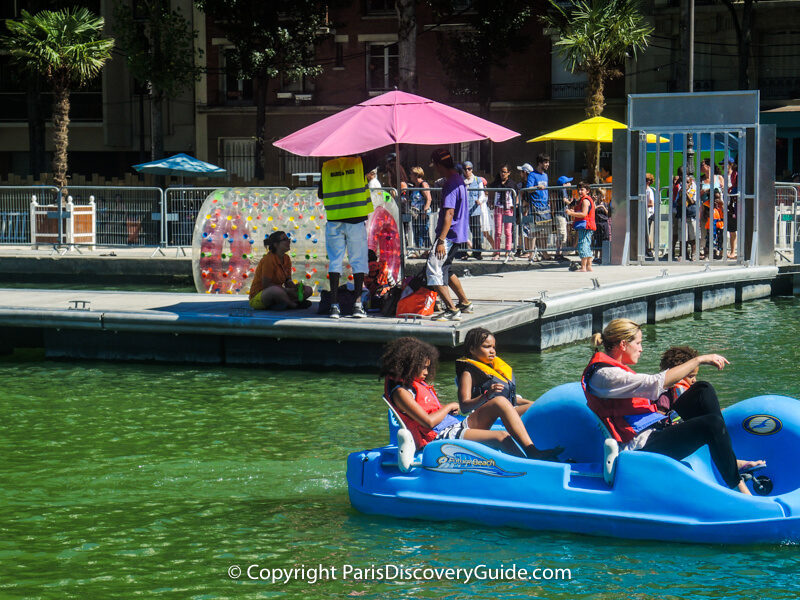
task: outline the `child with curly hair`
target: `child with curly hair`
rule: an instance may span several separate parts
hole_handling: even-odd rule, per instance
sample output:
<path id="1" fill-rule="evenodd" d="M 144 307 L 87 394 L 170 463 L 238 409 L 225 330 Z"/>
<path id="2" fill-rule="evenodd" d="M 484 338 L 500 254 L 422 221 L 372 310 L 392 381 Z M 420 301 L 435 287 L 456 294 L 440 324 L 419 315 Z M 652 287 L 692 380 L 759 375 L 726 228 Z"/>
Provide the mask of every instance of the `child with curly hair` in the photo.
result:
<path id="1" fill-rule="evenodd" d="M 675 402 L 682 393 L 689 389 L 697 380 L 697 375 L 700 367 L 697 367 L 677 383 L 665 390 L 658 398 L 656 402 L 659 412 L 666 414 L 670 413 Z M 677 367 L 697 357 L 699 352 L 690 346 L 680 346 L 667 349 L 660 358 L 660 370 L 665 371 Z"/>
<path id="2" fill-rule="evenodd" d="M 439 353 L 436 348 L 416 338 L 403 337 L 389 343 L 382 357 L 379 376 L 385 378 L 385 395 L 396 408 L 406 426 L 411 432 L 418 449 L 435 440 L 446 439 L 463 439 L 479 442 L 512 455 L 538 459 L 549 459 L 561 452 L 561 448 L 543 451 L 538 450 L 532 442 L 513 407 L 508 402 L 487 404 L 483 410 L 476 410 L 461 422 L 453 416 L 459 412 L 459 403 L 440 404 L 434 388 L 430 384 L 434 379 Z M 499 416 L 509 432 L 491 429 L 492 425 Z M 523 450 L 516 445 L 516 438 Z"/>

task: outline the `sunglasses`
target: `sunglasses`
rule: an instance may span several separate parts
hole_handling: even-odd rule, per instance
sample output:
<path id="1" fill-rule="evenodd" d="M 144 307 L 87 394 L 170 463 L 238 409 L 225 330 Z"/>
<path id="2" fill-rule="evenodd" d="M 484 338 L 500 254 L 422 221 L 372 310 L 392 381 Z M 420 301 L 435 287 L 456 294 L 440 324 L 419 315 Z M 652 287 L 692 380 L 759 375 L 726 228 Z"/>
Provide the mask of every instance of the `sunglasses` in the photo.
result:
<path id="1" fill-rule="evenodd" d="M 474 169 L 471 167 L 464 167 L 464 170 L 472 171 Z"/>

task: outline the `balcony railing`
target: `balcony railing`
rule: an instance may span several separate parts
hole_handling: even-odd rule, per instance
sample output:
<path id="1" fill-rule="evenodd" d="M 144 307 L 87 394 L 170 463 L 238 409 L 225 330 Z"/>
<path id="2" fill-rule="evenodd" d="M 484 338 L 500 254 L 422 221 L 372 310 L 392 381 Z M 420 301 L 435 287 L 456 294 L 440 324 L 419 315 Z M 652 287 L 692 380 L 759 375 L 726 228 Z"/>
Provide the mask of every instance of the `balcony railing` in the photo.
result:
<path id="1" fill-rule="evenodd" d="M 700 93 L 714 91 L 714 80 L 694 80 L 693 85 L 693 92 Z M 668 84 L 668 91 L 671 93 L 675 93 L 681 91 L 679 88 L 678 82 L 674 80 L 670 80 Z"/>
<path id="2" fill-rule="evenodd" d="M 551 84 L 551 99 L 581 99 L 585 97 L 587 84 L 584 82 L 579 83 Z"/>

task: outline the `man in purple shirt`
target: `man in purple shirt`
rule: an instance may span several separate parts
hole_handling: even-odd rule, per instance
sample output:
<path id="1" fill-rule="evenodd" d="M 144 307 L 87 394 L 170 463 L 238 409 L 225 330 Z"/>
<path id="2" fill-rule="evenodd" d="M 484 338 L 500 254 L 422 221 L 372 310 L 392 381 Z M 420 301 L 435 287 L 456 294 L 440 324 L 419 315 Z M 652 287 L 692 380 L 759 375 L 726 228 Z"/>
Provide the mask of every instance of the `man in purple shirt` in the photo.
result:
<path id="1" fill-rule="evenodd" d="M 458 250 L 458 244 L 466 242 L 469 238 L 468 194 L 462 176 L 456 171 L 453 159 L 449 151 L 442 147 L 431 154 L 431 166 L 435 168 L 440 177 L 444 177 L 441 194 L 442 200 L 435 232 L 436 236 L 434 247 L 429 255 L 426 267 L 427 287 L 436 292 L 445 305 L 445 310 L 433 316 L 433 320 L 442 321 L 461 321 L 461 313 L 473 313 L 473 305 L 467 298 L 456 275 L 450 272 L 450 266 Z M 456 294 L 460 303 L 454 304 L 449 293 L 448 285 Z"/>

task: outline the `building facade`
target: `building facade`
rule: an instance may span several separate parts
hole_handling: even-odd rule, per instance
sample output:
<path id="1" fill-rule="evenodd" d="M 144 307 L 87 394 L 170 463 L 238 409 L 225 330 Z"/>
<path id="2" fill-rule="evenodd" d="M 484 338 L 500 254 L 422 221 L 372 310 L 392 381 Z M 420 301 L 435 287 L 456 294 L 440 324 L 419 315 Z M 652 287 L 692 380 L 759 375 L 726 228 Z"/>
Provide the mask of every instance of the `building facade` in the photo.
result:
<path id="1" fill-rule="evenodd" d="M 330 26 L 315 50 L 322 74 L 297 81 L 275 79 L 267 84 L 266 185 L 292 185 L 302 182 L 293 174 L 319 171 L 319 160 L 293 156 L 274 147 L 271 142 L 338 111 L 395 88 L 398 82 L 398 19 L 393 0 L 354 0 L 349 7 L 330 12 Z M 526 46 L 510 54 L 503 65 L 495 65 L 486 80 L 476 83 L 489 89 L 488 118 L 522 134 L 503 144 L 466 144 L 451 149 L 457 157 L 474 162 L 489 177 L 502 164 L 533 163 L 538 151 L 552 154 L 551 175 L 580 173 L 583 162 L 581 144 L 557 142 L 529 144 L 526 140 L 585 118 L 584 105 L 585 80 L 566 71 L 552 52 L 552 36 L 534 15 L 525 26 Z M 225 50 L 231 46 L 217 26 L 187 0 L 171 0 L 198 32 L 196 42 L 205 72 L 194 88 L 165 104 L 165 152 L 185 152 L 229 169 L 236 184 L 253 184 L 256 117 L 253 82 L 239 79 L 228 67 Z M 119 50 L 96 85 L 74 94 L 69 149 L 70 171 L 88 175 L 94 173 L 119 177 L 131 172 L 131 165 L 150 158 L 150 107 L 145 87 L 133 79 Z M 785 109 L 800 92 L 800 2 L 761 0 L 753 10 L 749 87 L 760 89 L 763 110 L 785 108 L 778 117 L 765 112 L 764 122 L 779 122 L 778 176 L 800 170 L 800 128 L 794 111 Z M 626 77 L 608 83 L 604 116 L 624 121 L 627 93 L 663 93 L 676 91 L 679 9 L 677 0 L 648 0 L 642 10 L 656 28 L 649 49 L 625 65 Z M 468 30 L 469 7 L 447 19 L 435 18 L 429 3 L 417 3 L 417 94 L 475 113 L 482 113 L 476 93 L 467 93 L 445 66 L 450 38 Z M 696 0 L 695 91 L 720 91 L 738 89 L 738 39 L 730 11 L 717 1 Z M 7 55 L 0 57 L 0 173 L 29 174 L 26 96 L 23 82 L 10 71 Z M 105 16 L 109 35 L 114 36 L 113 0 L 86 0 L 83 4 Z M 429 148 L 406 148 L 402 158 L 406 164 L 427 167 Z M 12 18 L 31 3 L 26 0 L 11 0 L 0 7 L 0 18 Z M 611 163 L 606 147 L 601 163 Z M 734 4 L 741 15 L 744 2 Z"/>

